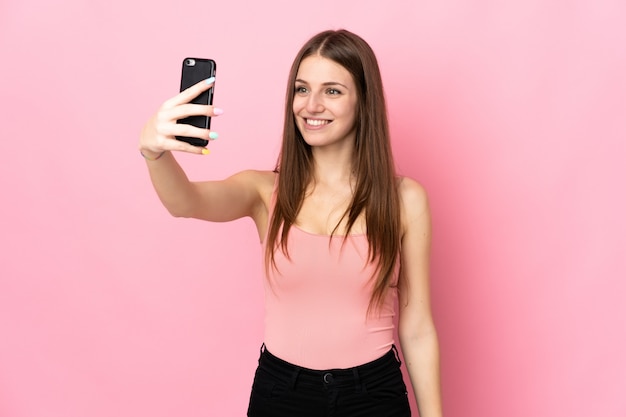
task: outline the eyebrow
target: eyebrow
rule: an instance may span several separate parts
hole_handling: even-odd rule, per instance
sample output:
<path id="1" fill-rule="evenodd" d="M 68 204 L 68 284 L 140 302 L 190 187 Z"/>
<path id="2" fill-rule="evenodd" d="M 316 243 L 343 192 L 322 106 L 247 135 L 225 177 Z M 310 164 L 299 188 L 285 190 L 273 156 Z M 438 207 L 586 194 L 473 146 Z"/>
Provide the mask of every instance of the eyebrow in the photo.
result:
<path id="1" fill-rule="evenodd" d="M 348 87 L 341 83 L 332 81 L 330 82 L 326 82 L 322 83 L 322 86 L 334 86 L 338 85 L 348 89 Z M 306 81 L 301 79 L 296 79 L 295 82 L 299 82 L 305 84 L 310 84 Z"/>

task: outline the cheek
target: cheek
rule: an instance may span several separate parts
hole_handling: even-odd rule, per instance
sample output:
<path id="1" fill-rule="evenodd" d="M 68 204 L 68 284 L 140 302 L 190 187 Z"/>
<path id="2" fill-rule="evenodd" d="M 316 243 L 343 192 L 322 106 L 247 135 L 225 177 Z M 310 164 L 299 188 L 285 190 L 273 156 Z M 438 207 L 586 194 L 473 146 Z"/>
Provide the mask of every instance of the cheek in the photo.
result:
<path id="1" fill-rule="evenodd" d="M 352 120 L 356 120 L 357 118 L 358 111 L 357 104 L 355 103 L 351 103 L 345 107 L 344 110 L 344 116 Z"/>
<path id="2" fill-rule="evenodd" d="M 353 129 L 357 128 L 358 120 L 358 110 L 357 108 L 353 108 L 351 111 L 350 116 L 350 125 L 352 126 L 352 130 Z"/>
<path id="3" fill-rule="evenodd" d="M 304 106 L 303 101 L 302 99 L 298 97 L 294 97 L 292 105 L 292 110 L 294 114 L 298 114 L 303 108 Z"/>
<path id="4" fill-rule="evenodd" d="M 357 107 L 358 105 L 356 97 L 350 97 L 342 103 L 341 109 L 342 113 L 345 117 L 352 118 L 356 118 L 356 114 L 358 113 L 358 109 Z"/>

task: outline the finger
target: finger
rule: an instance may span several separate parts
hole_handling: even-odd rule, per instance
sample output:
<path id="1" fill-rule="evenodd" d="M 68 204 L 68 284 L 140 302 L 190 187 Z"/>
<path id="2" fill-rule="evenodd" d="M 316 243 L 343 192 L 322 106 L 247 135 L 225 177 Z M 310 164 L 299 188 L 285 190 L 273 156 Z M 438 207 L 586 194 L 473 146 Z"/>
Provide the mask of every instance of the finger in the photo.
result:
<path id="1" fill-rule="evenodd" d="M 181 92 L 177 95 L 167 100 L 163 105 L 164 108 L 169 108 L 177 106 L 181 104 L 188 103 L 203 92 L 207 90 L 213 86 L 215 79 L 216 78 L 212 77 L 211 78 L 201 81 L 195 84 Z"/>
<path id="2" fill-rule="evenodd" d="M 176 136 L 192 137 L 207 140 L 212 140 L 212 136 L 216 136 L 216 134 L 211 135 L 211 131 L 207 129 L 201 128 L 187 124 L 182 123 L 178 124 L 170 124 L 164 127 L 161 133 L 168 138 L 172 138 Z"/>
<path id="3" fill-rule="evenodd" d="M 165 117 L 171 120 L 179 120 L 191 116 L 206 116 L 211 117 L 218 116 L 224 112 L 220 109 L 210 105 L 192 104 L 181 104 L 166 111 Z"/>
<path id="4" fill-rule="evenodd" d="M 191 153 L 198 154 L 207 153 L 206 148 L 198 146 L 194 146 L 186 142 L 181 141 L 174 139 L 166 139 L 162 142 L 161 149 L 168 151 L 175 151 Z"/>

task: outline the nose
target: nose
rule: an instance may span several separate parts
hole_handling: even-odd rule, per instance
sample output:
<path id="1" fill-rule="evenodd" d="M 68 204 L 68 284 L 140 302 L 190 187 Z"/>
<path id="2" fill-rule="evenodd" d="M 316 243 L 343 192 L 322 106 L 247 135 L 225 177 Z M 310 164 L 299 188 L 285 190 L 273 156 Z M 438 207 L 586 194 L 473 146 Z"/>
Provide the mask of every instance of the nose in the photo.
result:
<path id="1" fill-rule="evenodd" d="M 320 113 L 324 111 L 324 107 L 323 104 L 319 98 L 316 94 L 310 94 L 307 99 L 306 108 L 306 110 L 310 113 Z"/>

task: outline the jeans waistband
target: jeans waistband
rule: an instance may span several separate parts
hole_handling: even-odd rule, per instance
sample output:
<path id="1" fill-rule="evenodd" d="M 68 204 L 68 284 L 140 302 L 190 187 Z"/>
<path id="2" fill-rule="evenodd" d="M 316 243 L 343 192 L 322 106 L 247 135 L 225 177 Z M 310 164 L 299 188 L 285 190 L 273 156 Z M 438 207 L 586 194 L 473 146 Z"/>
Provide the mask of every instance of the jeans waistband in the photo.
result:
<path id="1" fill-rule="evenodd" d="M 353 385 L 358 390 L 360 390 L 362 381 L 371 378 L 377 378 L 382 377 L 387 373 L 397 371 L 401 364 L 397 349 L 394 344 L 391 349 L 384 355 L 377 359 L 359 366 L 348 368 L 320 370 L 316 370 L 302 367 L 288 362 L 273 355 L 262 344 L 259 362 L 259 367 L 279 378 L 287 382 L 293 388 L 297 383 L 312 386 L 321 386 L 325 388 L 346 386 Z"/>

